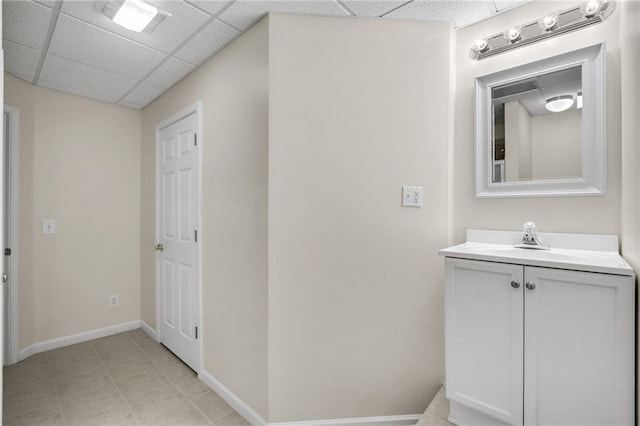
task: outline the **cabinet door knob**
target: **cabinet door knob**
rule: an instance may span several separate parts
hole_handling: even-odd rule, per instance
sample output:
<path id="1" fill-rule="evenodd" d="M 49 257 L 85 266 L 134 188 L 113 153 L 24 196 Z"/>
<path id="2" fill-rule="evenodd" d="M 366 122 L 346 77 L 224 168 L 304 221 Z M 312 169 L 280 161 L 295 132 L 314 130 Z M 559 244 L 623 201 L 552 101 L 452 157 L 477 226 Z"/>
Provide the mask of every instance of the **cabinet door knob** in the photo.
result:
<path id="1" fill-rule="evenodd" d="M 516 289 L 520 287 L 520 283 L 517 281 L 513 280 L 512 282 L 511 280 L 511 286 Z"/>
<path id="2" fill-rule="evenodd" d="M 535 284 L 531 282 L 527 282 L 525 285 L 526 288 L 530 290 L 534 290 L 536 287 L 536 285 Z"/>

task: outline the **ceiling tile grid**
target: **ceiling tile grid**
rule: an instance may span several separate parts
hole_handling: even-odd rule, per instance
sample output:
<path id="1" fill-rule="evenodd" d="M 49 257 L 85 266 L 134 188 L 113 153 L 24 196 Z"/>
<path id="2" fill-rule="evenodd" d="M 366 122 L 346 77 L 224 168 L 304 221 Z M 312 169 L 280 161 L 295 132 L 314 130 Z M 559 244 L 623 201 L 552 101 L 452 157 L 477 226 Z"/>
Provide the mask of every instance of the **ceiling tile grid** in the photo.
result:
<path id="1" fill-rule="evenodd" d="M 199 65 L 206 59 L 223 47 L 240 34 L 238 30 L 218 20 L 214 20 L 205 28 L 201 31 L 175 54 L 176 57 L 194 65 Z"/>
<path id="2" fill-rule="evenodd" d="M 158 8 L 172 15 L 166 19 L 152 32 L 144 32 L 138 33 L 125 29 L 97 11 L 93 1 L 64 1 L 61 11 L 65 14 L 132 40 L 165 53 L 170 53 L 190 36 L 195 30 L 209 19 L 210 15 L 186 3 L 173 0 L 153 1 Z"/>
<path id="3" fill-rule="evenodd" d="M 332 0 L 297 0 L 293 1 L 283 0 L 237 0 L 223 12 L 219 16 L 220 19 L 242 31 L 248 28 L 259 19 L 267 13 L 285 13 L 307 15 L 346 16 L 350 16 L 349 12 L 337 2 Z"/>
<path id="4" fill-rule="evenodd" d="M 22 78 L 32 81 L 35 75 L 41 54 L 42 51 L 4 40 L 3 44 L 5 65 L 5 71 L 15 75 L 20 74 Z"/>
<path id="5" fill-rule="evenodd" d="M 51 18 L 52 10 L 37 3 L 22 1 L 2 1 L 3 15 L 11 19 L 3 19 L 3 40 L 11 41 L 21 45 L 37 49 L 42 50 L 46 40 L 47 32 Z"/>
<path id="6" fill-rule="evenodd" d="M 183 61 L 174 57 L 170 57 L 150 74 L 145 80 L 147 82 L 154 85 L 162 87 L 166 89 L 172 86 L 189 73 L 195 69 L 195 65 Z"/>
<path id="7" fill-rule="evenodd" d="M 86 92 L 98 97 L 101 100 L 109 102 L 117 102 L 132 87 L 136 84 L 136 80 L 114 73 L 51 54 L 47 54 L 39 78 L 39 85 L 42 81 L 46 81 L 50 86 L 55 85 L 69 89 L 73 89 L 75 94 Z"/>
<path id="8" fill-rule="evenodd" d="M 145 0 L 171 14 L 151 32 L 136 33 L 120 27 L 98 11 L 93 0 L 4 0 L 3 5 L 3 45 L 5 52 L 5 70 L 12 75 L 38 85 L 104 101 L 139 109 L 144 107 L 227 45 L 267 13 L 282 13 L 327 16 L 348 16 L 389 19 L 404 19 L 452 22 L 457 27 L 468 25 L 530 0 Z"/>
<path id="9" fill-rule="evenodd" d="M 49 48 L 50 53 L 70 59 L 74 61 L 115 73 L 120 74 L 136 79 L 142 78 L 165 58 L 165 54 L 126 38 L 106 31 L 95 26 L 65 15 L 61 14 L 58 20 Z M 77 36 L 82 33 L 82 37 Z"/>

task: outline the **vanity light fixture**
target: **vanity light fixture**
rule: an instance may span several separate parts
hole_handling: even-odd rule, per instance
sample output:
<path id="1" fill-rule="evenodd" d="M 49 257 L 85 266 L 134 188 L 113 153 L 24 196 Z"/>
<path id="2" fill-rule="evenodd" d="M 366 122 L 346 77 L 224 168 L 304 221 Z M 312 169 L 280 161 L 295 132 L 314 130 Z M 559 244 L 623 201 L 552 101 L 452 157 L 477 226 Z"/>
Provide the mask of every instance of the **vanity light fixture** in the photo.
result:
<path id="1" fill-rule="evenodd" d="M 568 109 L 573 105 L 574 101 L 572 95 L 561 95 L 547 99 L 545 105 L 546 109 L 552 112 L 560 112 L 564 111 Z"/>
<path id="2" fill-rule="evenodd" d="M 115 23 L 129 30 L 137 32 L 151 32 L 164 19 L 172 14 L 161 10 L 155 6 L 143 0 L 103 0 L 95 2 L 95 8 Z"/>
<path id="3" fill-rule="evenodd" d="M 581 4 L 558 12 L 550 12 L 539 19 L 522 25 L 513 25 L 503 32 L 495 34 L 485 38 L 486 44 L 482 49 L 477 48 L 477 41 L 472 44 L 469 54 L 472 59 L 477 60 L 483 59 L 497 54 L 504 53 L 514 48 L 521 47 L 584 28 L 588 26 L 602 22 L 614 12 L 616 5 L 615 0 L 589 0 Z"/>

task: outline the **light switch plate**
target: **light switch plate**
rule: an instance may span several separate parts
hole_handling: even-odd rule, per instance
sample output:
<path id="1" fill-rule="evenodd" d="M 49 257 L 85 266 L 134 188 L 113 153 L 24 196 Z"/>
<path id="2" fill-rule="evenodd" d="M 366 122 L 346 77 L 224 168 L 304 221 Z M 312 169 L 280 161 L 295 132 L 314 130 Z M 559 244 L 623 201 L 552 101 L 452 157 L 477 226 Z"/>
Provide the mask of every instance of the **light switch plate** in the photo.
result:
<path id="1" fill-rule="evenodd" d="M 412 207 L 421 207 L 423 199 L 423 188 L 414 186 L 403 186 L 402 197 L 402 205 Z"/>
<path id="2" fill-rule="evenodd" d="M 42 224 L 42 233 L 45 234 L 55 234 L 56 232 L 56 223 L 55 219 L 43 219 Z"/>

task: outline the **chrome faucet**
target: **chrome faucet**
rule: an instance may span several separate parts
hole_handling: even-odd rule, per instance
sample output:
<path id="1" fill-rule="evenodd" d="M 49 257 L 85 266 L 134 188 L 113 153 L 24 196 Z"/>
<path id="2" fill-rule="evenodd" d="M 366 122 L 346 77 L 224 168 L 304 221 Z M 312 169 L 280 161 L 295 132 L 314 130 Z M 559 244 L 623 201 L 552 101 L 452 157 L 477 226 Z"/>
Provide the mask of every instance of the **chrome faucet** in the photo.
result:
<path id="1" fill-rule="evenodd" d="M 536 226 L 534 222 L 525 222 L 523 229 L 523 235 L 522 240 L 520 244 L 514 244 L 514 247 L 519 248 L 549 250 L 550 247 L 541 243 L 537 236 L 537 231 Z"/>

